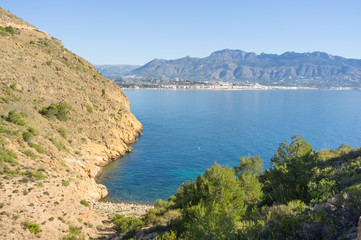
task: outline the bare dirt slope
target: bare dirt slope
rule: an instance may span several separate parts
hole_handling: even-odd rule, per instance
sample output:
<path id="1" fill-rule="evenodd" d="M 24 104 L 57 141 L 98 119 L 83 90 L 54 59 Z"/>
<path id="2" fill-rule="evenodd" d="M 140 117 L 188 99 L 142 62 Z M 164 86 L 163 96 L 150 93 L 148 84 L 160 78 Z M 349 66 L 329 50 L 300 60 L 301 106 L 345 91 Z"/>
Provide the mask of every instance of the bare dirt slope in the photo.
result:
<path id="1" fill-rule="evenodd" d="M 67 50 L 60 41 L 41 31 L 5 10 L 0 8 L 0 184 L 0 239 L 57 239 L 67 236 L 97 237 L 99 232 L 107 228 L 102 221 L 106 217 L 93 210 L 91 203 L 107 195 L 107 191 L 105 187 L 96 183 L 94 179 L 104 165 L 131 150 L 129 146 L 140 133 L 142 126 L 130 111 L 128 99 L 118 86 L 104 77 L 87 61 Z M 90 202 L 88 207 L 86 202 Z"/>

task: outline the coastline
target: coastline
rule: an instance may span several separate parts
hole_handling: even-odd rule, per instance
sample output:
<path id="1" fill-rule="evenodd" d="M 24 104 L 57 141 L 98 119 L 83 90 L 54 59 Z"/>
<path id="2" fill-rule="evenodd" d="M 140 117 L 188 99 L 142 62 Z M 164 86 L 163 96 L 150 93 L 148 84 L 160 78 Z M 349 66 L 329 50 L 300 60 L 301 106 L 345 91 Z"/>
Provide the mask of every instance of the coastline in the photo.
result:
<path id="1" fill-rule="evenodd" d="M 130 213 L 126 213 L 125 215 L 132 215 L 132 211 L 139 214 L 140 215 L 144 215 L 149 209 L 154 208 L 154 204 L 147 204 L 143 203 L 114 201 L 108 200 L 107 199 L 108 194 L 94 202 L 95 209 L 102 210 L 107 209 L 107 211 L 109 211 L 113 213 L 118 213 L 123 211 L 125 212 L 130 211 Z M 124 155 L 120 155 L 117 157 L 111 159 L 113 160 L 109 160 L 106 165 L 102 166 L 99 170 L 99 172 L 95 175 L 94 179 L 97 184 L 105 187 L 106 191 L 107 190 L 106 186 L 100 183 L 98 183 L 98 180 L 103 173 L 104 172 L 104 168 L 113 163 L 116 161 L 120 161 L 125 155 L 131 153 L 133 144 L 138 141 L 138 139 L 142 134 L 141 129 L 139 133 L 136 137 L 135 141 L 131 142 L 132 143 L 127 144 L 130 150 L 131 151 L 127 151 Z"/>
<path id="2" fill-rule="evenodd" d="M 271 90 L 311 90 L 332 91 L 352 91 L 352 90 L 356 91 L 360 91 L 361 89 L 359 88 L 321 88 L 301 87 L 284 87 L 266 86 L 266 88 L 190 88 L 165 88 L 161 87 L 149 88 L 139 88 L 141 87 L 136 88 L 132 87 L 133 88 L 127 88 L 123 87 L 120 89 L 125 90 L 165 90 L 184 91 L 235 91 L 249 91 L 264 90 L 262 91 Z"/>
<path id="3" fill-rule="evenodd" d="M 102 214 L 121 214 L 125 216 L 141 217 L 142 216 L 148 212 L 149 210 L 154 208 L 154 205 L 144 204 L 131 203 L 117 202 L 106 202 L 98 201 L 94 203 L 93 204 L 93 209 L 98 212 Z"/>

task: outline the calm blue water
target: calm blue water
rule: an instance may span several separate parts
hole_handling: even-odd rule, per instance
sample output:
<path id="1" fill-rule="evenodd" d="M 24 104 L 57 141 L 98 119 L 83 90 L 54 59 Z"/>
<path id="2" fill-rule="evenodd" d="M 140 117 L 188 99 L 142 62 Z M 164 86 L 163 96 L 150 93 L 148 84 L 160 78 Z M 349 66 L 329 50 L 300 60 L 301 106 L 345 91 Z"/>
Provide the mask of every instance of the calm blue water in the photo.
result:
<path id="1" fill-rule="evenodd" d="M 129 154 L 107 167 L 98 182 L 107 186 L 109 191 L 109 200 L 118 201 L 148 203 L 153 202 L 157 199 L 165 199 L 176 193 L 177 188 L 182 182 L 193 179 L 216 161 L 221 164 L 237 165 L 241 156 L 249 154 L 261 156 L 265 163 L 265 168 L 269 167 L 270 159 L 276 151 L 279 144 L 296 133 L 303 136 L 316 150 L 339 147 L 343 143 L 356 147 L 361 147 L 361 91 L 284 90 L 250 91 L 189 91 L 155 90 L 129 90 L 124 91 L 131 103 L 131 110 L 144 126 L 143 134 L 133 146 L 133 151 Z"/>

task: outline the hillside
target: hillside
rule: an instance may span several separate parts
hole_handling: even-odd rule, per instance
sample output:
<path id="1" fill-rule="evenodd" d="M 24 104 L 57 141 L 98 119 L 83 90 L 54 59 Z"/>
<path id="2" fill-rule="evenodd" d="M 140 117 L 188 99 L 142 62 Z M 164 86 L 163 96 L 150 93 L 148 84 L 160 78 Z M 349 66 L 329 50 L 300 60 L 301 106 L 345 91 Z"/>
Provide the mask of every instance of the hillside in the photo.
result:
<path id="1" fill-rule="evenodd" d="M 93 210 L 92 203 L 107 195 L 106 187 L 95 183 L 95 177 L 101 171 L 101 167 L 131 150 L 130 144 L 135 141 L 142 129 L 142 125 L 130 111 L 128 100 L 120 88 L 100 74 L 90 63 L 66 49 L 60 41 L 41 31 L 5 10 L 0 8 L 0 152 L 0 239 L 57 239 L 74 234 L 97 237 L 99 230 L 103 228 L 104 217 Z"/>
<path id="2" fill-rule="evenodd" d="M 197 81 L 221 81 L 258 83 L 265 85 L 295 86 L 325 88 L 334 87 L 344 87 L 361 88 L 361 60 L 351 59 L 335 56 L 322 52 L 303 53 L 287 52 L 280 55 L 274 54 L 263 54 L 258 55 L 251 52 L 246 52 L 239 50 L 226 50 L 216 51 L 209 56 L 204 58 L 196 58 L 188 57 L 172 60 L 155 59 L 141 67 L 129 72 L 129 75 L 133 75 L 145 77 L 151 77 L 163 79 L 187 79 Z"/>

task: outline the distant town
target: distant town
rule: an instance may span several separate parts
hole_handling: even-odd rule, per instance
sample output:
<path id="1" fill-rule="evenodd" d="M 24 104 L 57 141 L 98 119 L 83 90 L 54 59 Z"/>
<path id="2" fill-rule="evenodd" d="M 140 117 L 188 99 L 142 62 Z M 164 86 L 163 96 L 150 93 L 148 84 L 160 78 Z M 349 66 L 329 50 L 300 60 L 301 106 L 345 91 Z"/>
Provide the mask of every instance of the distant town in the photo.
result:
<path id="1" fill-rule="evenodd" d="M 266 85 L 262 85 L 258 83 L 252 83 L 247 81 L 241 82 L 234 82 L 212 81 L 196 81 L 180 79 L 173 80 L 152 78 L 146 77 L 110 77 L 117 85 L 124 89 L 159 89 L 182 90 L 269 90 L 273 89 L 288 90 L 311 89 L 319 89 L 315 87 L 288 86 Z M 328 88 L 334 90 L 350 90 L 353 88 L 340 87 Z"/>

